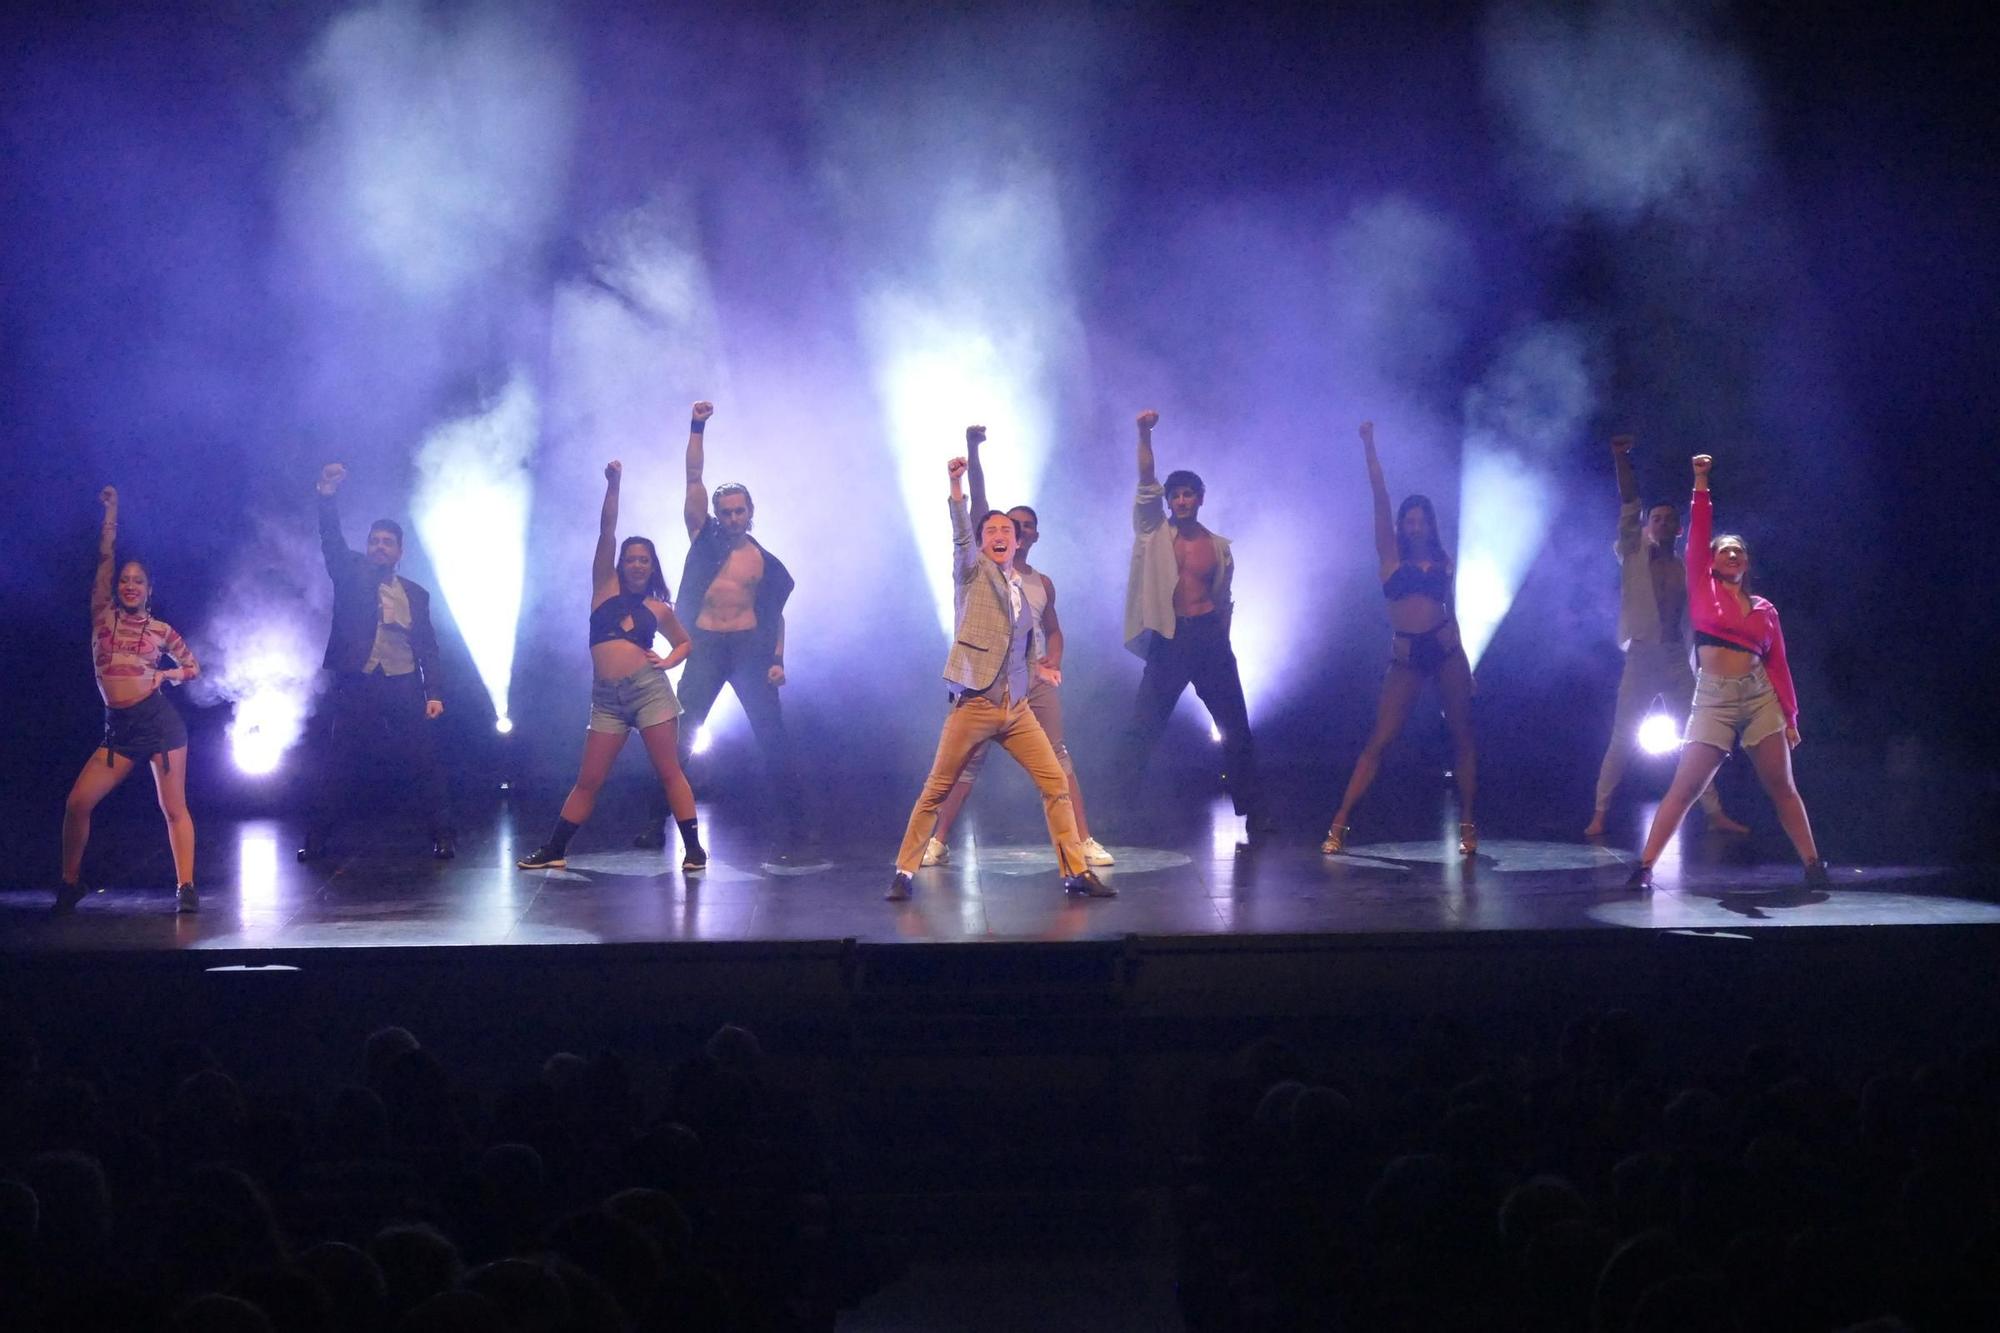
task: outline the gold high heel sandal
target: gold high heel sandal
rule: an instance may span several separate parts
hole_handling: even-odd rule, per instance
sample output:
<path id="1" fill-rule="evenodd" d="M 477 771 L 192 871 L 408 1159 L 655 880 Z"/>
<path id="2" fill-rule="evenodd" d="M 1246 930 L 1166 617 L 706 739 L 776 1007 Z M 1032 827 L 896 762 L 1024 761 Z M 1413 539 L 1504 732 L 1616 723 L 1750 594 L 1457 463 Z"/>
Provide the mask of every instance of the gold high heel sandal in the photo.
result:
<path id="1" fill-rule="evenodd" d="M 1337 855 L 1344 851 L 1347 838 L 1351 833 L 1351 826 L 1339 824 L 1331 826 L 1327 835 L 1319 847 L 1324 855 Z"/>
<path id="2" fill-rule="evenodd" d="M 1459 830 L 1458 851 L 1461 856 L 1475 856 L 1478 848 L 1478 837 L 1475 824 L 1467 822 L 1463 822 L 1458 825 Z"/>

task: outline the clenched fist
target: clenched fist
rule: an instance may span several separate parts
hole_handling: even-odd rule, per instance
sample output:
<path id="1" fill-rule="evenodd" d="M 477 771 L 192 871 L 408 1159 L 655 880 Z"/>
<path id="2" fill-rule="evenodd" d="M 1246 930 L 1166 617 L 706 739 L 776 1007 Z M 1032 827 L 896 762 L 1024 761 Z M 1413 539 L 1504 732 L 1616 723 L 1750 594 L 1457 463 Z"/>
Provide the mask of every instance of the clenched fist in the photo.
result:
<path id="1" fill-rule="evenodd" d="M 343 464 L 331 463 L 324 466 L 316 484 L 318 492 L 322 495 L 329 496 L 333 495 L 346 476 L 347 470 Z"/>

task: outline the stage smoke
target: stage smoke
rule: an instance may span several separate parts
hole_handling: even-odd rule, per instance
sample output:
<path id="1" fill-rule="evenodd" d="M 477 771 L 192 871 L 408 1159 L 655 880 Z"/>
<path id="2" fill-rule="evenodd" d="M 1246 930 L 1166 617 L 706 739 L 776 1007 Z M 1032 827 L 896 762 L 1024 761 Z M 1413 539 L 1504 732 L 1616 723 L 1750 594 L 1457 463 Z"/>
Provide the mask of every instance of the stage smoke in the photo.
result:
<path id="1" fill-rule="evenodd" d="M 240 770 L 255 777 L 272 773 L 301 738 L 318 679 L 330 606 L 330 586 L 306 514 L 287 524 L 260 518 L 253 541 L 243 551 L 197 640 L 203 651 L 203 672 L 189 687 L 192 697 L 205 706 L 226 702 L 235 706 L 228 730 L 232 760 Z"/>
<path id="2" fill-rule="evenodd" d="M 1563 324 L 1536 324 L 1504 341 L 1492 368 L 1466 396 L 1457 589 L 1457 615 L 1465 651 L 1475 667 L 1512 602 L 1543 541 L 1556 501 L 1556 469 L 1562 455 L 1580 441 L 1596 402 L 1588 348 L 1580 331 Z"/>
<path id="3" fill-rule="evenodd" d="M 1516 134 L 1518 163 L 1538 199 L 1556 211 L 1581 211 L 1623 225 L 1657 213 L 1699 221 L 1738 202 L 1763 169 L 1763 114 L 1751 66 L 1716 30 L 1721 4 L 1614 0 L 1588 7 L 1542 3 L 1502 4 L 1491 13 L 1485 36 L 1485 80 Z"/>
<path id="4" fill-rule="evenodd" d="M 508 697 L 525 573 L 525 551 L 530 482 L 526 466 L 538 441 L 539 411 L 536 396 L 518 371 L 486 410 L 436 428 L 423 442 L 417 457 L 419 480 L 412 512 L 440 586 L 499 720 L 508 719 Z"/>

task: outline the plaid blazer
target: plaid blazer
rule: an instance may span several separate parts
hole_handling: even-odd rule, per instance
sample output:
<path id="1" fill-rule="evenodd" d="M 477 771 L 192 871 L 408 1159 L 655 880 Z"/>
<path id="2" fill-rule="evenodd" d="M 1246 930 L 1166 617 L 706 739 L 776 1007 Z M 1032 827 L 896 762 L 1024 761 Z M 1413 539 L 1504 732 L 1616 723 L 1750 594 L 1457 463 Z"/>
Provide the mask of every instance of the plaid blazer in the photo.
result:
<path id="1" fill-rule="evenodd" d="M 995 563 L 978 552 L 965 499 L 950 501 L 953 532 L 956 630 L 942 675 L 948 683 L 961 689 L 979 691 L 990 688 L 998 678 L 1013 636 L 1012 603 L 1004 573 Z M 1023 614 L 1035 618 L 1031 628 L 1030 663 L 1043 656 L 1043 634 L 1032 600 L 1023 595 Z"/>

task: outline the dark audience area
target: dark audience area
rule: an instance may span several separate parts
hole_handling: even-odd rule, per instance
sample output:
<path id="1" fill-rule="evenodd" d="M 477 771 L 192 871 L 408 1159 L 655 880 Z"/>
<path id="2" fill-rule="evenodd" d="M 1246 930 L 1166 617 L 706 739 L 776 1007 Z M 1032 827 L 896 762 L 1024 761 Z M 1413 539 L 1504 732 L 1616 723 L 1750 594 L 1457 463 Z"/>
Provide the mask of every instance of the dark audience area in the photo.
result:
<path id="1" fill-rule="evenodd" d="M 505 1086 L 473 1087 L 410 1030 L 385 1026 L 356 1048 L 351 1068 L 327 1069 L 316 1094 L 301 1096 L 238 1080 L 215 1054 L 192 1042 L 157 1049 L 120 1068 L 62 1069 L 27 1027 L 0 1023 L 0 1327 L 18 1333 L 172 1329 L 179 1333 L 295 1333 L 824 1329 L 883 1279 L 844 1221 L 808 1101 L 772 1083 L 753 1033 L 727 1025 L 664 1073 L 661 1090 L 644 1092 L 627 1061 L 612 1053 L 551 1055 Z"/>
<path id="2" fill-rule="evenodd" d="M 1208 1090 L 1198 1152 L 1185 1162 L 1178 1195 L 1180 1303 L 1190 1330 L 1359 1330 L 1569 1333 L 1804 1333 L 1808 1330 L 1989 1330 L 2000 1328 L 2000 1134 L 2000 1043 L 1977 1043 L 1945 1059 L 1903 1067 L 1811 1069 L 1793 1047 L 1745 1040 L 1690 1068 L 1674 1068 L 1656 1050 L 1655 1020 L 1613 1009 L 1571 1022 L 1547 1050 L 1495 1051 L 1449 1023 L 1429 1026 L 1392 1074 L 1355 1079 L 1328 1073 L 1339 1057 L 1268 1039 L 1245 1048 Z"/>

